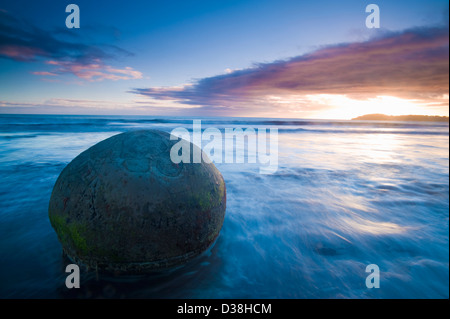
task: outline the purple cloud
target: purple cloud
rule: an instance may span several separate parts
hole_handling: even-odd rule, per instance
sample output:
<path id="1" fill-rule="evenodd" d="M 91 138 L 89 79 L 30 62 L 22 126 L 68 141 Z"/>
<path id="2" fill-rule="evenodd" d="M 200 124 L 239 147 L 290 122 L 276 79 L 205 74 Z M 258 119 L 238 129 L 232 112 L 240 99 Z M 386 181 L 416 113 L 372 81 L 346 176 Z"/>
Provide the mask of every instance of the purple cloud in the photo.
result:
<path id="1" fill-rule="evenodd" d="M 303 108 L 307 107 L 306 103 L 302 104 L 302 97 L 315 94 L 338 94 L 360 99 L 364 99 L 384 95 L 396 96 L 402 98 L 428 100 L 448 94 L 449 76 L 449 35 L 448 28 L 432 27 L 412 29 L 396 33 L 392 33 L 360 43 L 349 43 L 325 47 L 314 52 L 282 61 L 270 63 L 258 64 L 253 67 L 199 80 L 193 84 L 175 88 L 136 88 L 130 92 L 159 100 L 173 100 L 179 103 L 199 106 L 205 109 L 215 108 L 273 110 L 280 105 L 271 101 L 269 97 L 296 97 Z"/>

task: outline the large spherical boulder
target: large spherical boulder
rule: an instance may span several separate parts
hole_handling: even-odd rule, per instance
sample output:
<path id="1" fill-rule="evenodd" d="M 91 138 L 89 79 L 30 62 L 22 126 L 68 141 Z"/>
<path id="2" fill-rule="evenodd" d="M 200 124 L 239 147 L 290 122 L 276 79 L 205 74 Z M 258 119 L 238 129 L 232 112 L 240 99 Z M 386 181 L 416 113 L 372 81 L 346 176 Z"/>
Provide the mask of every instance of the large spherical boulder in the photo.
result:
<path id="1" fill-rule="evenodd" d="M 170 156 L 170 149 L 177 141 L 170 140 L 170 134 L 154 130 L 128 132 L 116 135 L 98 143 L 79 155 L 64 168 L 56 182 L 51 197 L 49 207 L 49 216 L 51 224 L 55 230 L 66 254 L 75 262 L 91 268 L 116 272 L 141 273 L 182 264 L 204 252 L 216 240 L 223 223 L 226 205 L 226 189 L 222 175 L 212 163 L 172 163 Z M 198 147 L 190 143 L 193 148 Z"/>

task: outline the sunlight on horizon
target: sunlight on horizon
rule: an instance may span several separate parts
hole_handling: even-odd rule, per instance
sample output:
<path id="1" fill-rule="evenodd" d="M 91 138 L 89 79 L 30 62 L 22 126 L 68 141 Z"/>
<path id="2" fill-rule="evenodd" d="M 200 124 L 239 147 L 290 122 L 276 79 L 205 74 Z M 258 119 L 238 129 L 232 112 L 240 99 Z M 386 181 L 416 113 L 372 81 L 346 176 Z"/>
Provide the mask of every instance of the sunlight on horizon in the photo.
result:
<path id="1" fill-rule="evenodd" d="M 351 119 L 362 115 L 379 113 L 392 116 L 403 115 L 433 115 L 448 116 L 448 105 L 447 112 L 442 108 L 434 108 L 427 103 L 420 100 L 406 99 L 390 96 L 379 96 L 365 100 L 352 99 L 344 95 L 318 94 L 320 95 L 309 95 L 307 96 L 310 101 L 317 104 L 327 105 L 331 108 L 315 114 L 315 118 L 322 119 Z M 443 100 L 446 98 L 444 95 Z M 448 95 L 447 102 L 448 104 Z"/>

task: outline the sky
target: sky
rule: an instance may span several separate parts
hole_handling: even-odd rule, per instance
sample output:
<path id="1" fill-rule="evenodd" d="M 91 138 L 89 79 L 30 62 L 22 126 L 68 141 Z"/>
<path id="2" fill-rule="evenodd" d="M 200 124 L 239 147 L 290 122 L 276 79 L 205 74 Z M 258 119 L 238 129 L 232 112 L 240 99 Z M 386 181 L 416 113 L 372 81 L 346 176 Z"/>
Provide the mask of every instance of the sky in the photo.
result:
<path id="1" fill-rule="evenodd" d="M 86 1 L 82 0 L 60 1 L 10 1 L 0 0 L 0 113 L 29 114 L 84 114 L 115 115 L 275 117 L 286 118 L 350 119 L 364 114 L 381 113 L 392 115 L 449 115 L 449 56 L 448 1 L 387 0 L 299 1 L 232 0 L 198 1 Z M 66 28 L 66 5 L 76 3 L 80 9 L 80 28 Z M 377 4 L 380 10 L 380 28 L 366 28 L 366 6 L 371 3 Z"/>

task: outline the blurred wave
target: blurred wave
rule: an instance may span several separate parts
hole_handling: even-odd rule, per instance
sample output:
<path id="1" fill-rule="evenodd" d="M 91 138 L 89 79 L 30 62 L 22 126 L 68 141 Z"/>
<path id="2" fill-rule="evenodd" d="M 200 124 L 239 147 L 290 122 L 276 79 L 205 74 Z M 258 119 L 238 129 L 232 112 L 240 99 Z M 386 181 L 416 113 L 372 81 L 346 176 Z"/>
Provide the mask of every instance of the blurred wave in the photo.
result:
<path id="1" fill-rule="evenodd" d="M 273 175 L 260 175 L 258 164 L 215 164 L 224 176 L 227 187 L 227 210 L 223 229 L 214 247 L 202 257 L 180 269 L 141 277 L 114 278 L 82 272 L 82 286 L 76 291 L 70 291 L 64 287 L 66 260 L 47 216 L 48 201 L 55 181 L 64 166 L 85 149 L 112 135 L 129 130 L 154 128 L 169 131 L 180 126 L 192 130 L 192 118 L 176 118 L 97 116 L 0 115 L 0 270 L 0 298 L 7 298 L 321 298 L 448 298 L 449 284 L 449 127 L 446 123 L 330 121 L 231 118 L 202 118 L 202 128 L 251 127 L 276 127 L 279 131 L 279 168 Z M 365 285 L 365 267 L 372 263 L 378 264 L 381 272 L 380 289 L 367 289 Z"/>

